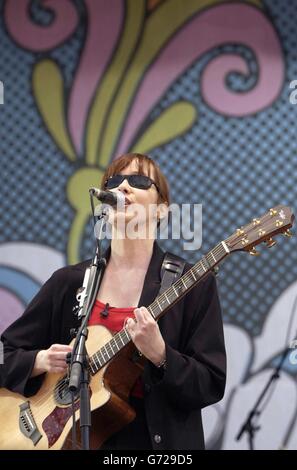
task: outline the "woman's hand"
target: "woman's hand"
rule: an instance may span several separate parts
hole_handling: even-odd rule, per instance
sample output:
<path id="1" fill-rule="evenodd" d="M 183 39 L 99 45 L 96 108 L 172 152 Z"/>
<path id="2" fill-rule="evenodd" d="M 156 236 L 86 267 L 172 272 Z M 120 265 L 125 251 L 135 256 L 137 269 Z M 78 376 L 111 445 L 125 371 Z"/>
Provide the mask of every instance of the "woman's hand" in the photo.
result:
<path id="1" fill-rule="evenodd" d="M 165 359 L 165 353 L 166 349 L 164 340 L 161 334 L 157 323 L 149 312 L 145 307 L 141 307 L 134 310 L 135 319 L 128 318 L 126 322 L 126 328 L 133 342 L 139 351 L 156 366 Z"/>
<path id="2" fill-rule="evenodd" d="M 67 354 L 72 351 L 72 347 L 67 345 L 54 344 L 46 350 L 42 350 L 37 353 L 35 360 L 34 367 L 31 374 L 31 378 L 41 374 L 45 372 L 57 373 L 61 373 L 65 372 L 67 368 L 66 359 Z"/>

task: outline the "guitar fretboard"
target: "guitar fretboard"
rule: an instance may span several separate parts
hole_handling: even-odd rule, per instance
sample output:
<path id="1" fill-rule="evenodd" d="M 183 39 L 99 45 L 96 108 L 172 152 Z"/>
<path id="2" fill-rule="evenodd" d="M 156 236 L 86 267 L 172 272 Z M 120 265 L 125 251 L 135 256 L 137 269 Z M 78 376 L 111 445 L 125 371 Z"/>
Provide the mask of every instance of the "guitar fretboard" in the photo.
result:
<path id="1" fill-rule="evenodd" d="M 214 249 L 209 252 L 198 262 L 171 286 L 154 300 L 151 305 L 146 308 L 156 321 L 172 306 L 188 292 L 210 271 L 229 254 L 228 246 L 223 242 L 220 242 Z M 131 340 L 131 338 L 125 326 L 123 329 L 114 335 L 112 339 L 103 346 L 94 354 L 90 358 L 90 371 L 93 376 L 121 351 Z"/>

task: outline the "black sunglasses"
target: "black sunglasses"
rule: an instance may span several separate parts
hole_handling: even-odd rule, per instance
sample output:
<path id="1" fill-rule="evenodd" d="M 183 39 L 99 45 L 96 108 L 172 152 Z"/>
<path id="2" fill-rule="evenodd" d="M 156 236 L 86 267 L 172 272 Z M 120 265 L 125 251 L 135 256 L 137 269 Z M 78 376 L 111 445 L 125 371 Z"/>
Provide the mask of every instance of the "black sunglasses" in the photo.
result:
<path id="1" fill-rule="evenodd" d="M 105 182 L 105 188 L 108 189 L 112 189 L 117 187 L 126 179 L 131 187 L 148 190 L 153 184 L 156 188 L 159 193 L 159 189 L 156 183 L 149 177 L 145 175 L 139 174 L 125 175 L 115 174 L 107 179 Z"/>

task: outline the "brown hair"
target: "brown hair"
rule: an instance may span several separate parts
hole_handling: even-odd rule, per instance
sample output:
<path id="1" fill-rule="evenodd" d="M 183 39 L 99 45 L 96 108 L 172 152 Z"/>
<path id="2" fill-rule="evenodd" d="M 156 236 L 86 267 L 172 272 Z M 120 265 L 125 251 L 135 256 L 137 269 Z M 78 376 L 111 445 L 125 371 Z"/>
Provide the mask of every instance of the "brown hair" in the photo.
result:
<path id="1" fill-rule="evenodd" d="M 156 184 L 158 188 L 158 203 L 164 203 L 169 206 L 170 202 L 169 187 L 166 178 L 161 171 L 159 167 L 153 159 L 146 155 L 137 153 L 127 153 L 129 154 L 124 154 L 115 159 L 107 168 L 103 176 L 101 183 L 101 189 L 104 189 L 105 183 L 109 177 L 122 171 L 134 160 L 137 160 L 139 174 L 147 175 L 153 179 Z"/>

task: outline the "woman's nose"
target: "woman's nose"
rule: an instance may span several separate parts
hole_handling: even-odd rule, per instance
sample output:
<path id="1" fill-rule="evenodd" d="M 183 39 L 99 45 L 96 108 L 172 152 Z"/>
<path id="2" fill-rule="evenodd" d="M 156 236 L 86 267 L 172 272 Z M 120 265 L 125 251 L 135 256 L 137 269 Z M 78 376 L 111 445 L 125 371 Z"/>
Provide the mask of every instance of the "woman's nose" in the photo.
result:
<path id="1" fill-rule="evenodd" d="M 128 179 L 124 179 L 118 187 L 117 189 L 124 192 L 128 192 L 132 189 L 131 188 L 127 180 Z"/>

